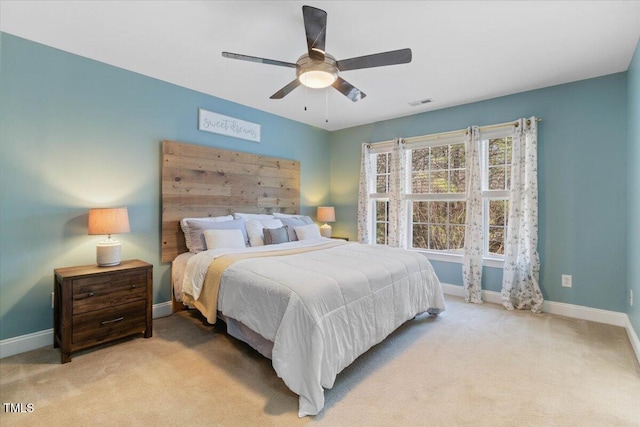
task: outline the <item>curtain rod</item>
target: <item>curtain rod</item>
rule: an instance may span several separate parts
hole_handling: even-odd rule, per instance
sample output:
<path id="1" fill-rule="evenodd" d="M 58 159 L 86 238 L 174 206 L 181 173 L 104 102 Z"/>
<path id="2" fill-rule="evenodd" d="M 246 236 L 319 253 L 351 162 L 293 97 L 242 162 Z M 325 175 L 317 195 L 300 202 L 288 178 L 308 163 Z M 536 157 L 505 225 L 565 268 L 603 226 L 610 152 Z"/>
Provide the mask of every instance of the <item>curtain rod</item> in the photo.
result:
<path id="1" fill-rule="evenodd" d="M 518 121 L 514 121 L 516 122 L 509 122 L 500 124 L 484 126 L 480 126 L 479 128 L 481 131 L 486 130 L 503 127 L 514 126 L 518 127 Z M 536 122 L 540 122 L 543 120 L 540 118 L 536 118 Z M 530 119 L 527 119 L 527 125 L 531 125 Z"/>
<path id="2" fill-rule="evenodd" d="M 410 143 L 414 141 L 424 141 L 432 139 L 442 139 L 451 137 L 455 136 L 459 134 L 466 134 L 468 129 L 461 129 L 459 130 L 451 131 L 434 134 L 425 135 L 412 137 L 403 138 L 404 143 Z"/>
<path id="3" fill-rule="evenodd" d="M 403 143 L 410 143 L 414 141 L 421 140 L 438 139 L 450 137 L 454 136 L 461 133 L 468 133 L 467 129 L 461 129 L 459 130 L 451 131 L 434 134 L 419 136 L 409 137 L 401 139 Z M 513 126 L 518 127 L 518 121 L 513 121 L 500 124 L 484 126 L 480 126 L 478 127 L 480 131 L 484 131 L 497 128 Z M 395 140 L 390 140 L 376 143 L 368 143 L 369 147 L 375 146 L 379 147 L 385 144 L 391 144 L 395 142 Z M 536 122 L 541 122 L 543 118 L 536 118 Z M 526 120 L 527 125 L 530 125 L 531 123 L 530 119 Z"/>
<path id="4" fill-rule="evenodd" d="M 412 137 L 404 138 L 404 142 L 409 143 L 416 140 L 421 140 L 438 139 L 450 137 L 463 133 L 467 134 L 467 128 L 458 130 L 427 135 Z M 478 127 L 480 131 L 484 131 L 503 127 L 518 126 L 518 121 L 513 121 L 500 124 L 484 126 L 480 126 Z M 540 118 L 536 118 L 536 122 L 540 122 L 543 120 Z M 530 119 L 527 119 L 527 125 L 530 125 Z"/>

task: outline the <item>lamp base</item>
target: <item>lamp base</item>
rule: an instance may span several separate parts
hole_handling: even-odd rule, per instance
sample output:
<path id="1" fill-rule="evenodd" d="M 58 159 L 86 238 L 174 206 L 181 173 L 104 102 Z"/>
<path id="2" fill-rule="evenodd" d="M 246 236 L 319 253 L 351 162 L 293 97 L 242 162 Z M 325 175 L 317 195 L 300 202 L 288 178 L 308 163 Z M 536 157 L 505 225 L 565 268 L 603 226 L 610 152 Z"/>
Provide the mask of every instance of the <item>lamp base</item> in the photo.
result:
<path id="1" fill-rule="evenodd" d="M 320 233 L 322 237 L 324 237 L 331 238 L 332 232 L 332 227 L 326 223 L 320 227 Z"/>
<path id="2" fill-rule="evenodd" d="M 121 262 L 121 243 L 116 240 L 109 239 L 99 242 L 97 245 L 97 264 L 102 267 L 119 265 Z"/>

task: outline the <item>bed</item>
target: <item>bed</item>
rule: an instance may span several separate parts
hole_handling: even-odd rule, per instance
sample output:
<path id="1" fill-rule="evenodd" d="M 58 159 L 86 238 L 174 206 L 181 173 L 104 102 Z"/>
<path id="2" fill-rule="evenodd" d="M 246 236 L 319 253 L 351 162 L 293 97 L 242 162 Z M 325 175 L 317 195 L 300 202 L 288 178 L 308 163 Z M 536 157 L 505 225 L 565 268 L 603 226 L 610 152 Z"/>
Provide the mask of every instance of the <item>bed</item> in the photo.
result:
<path id="1" fill-rule="evenodd" d="M 445 309 L 441 286 L 427 258 L 416 252 L 382 246 L 372 246 L 321 237 L 310 219 L 299 214 L 299 168 L 287 160 L 270 158 L 262 163 L 270 165 L 292 165 L 275 185 L 289 197 L 275 197 L 267 190 L 256 191 L 257 199 L 245 206 L 231 205 L 235 212 L 219 211 L 212 215 L 210 203 L 202 204 L 202 194 L 189 202 L 181 192 L 179 207 L 194 215 L 192 202 L 200 203 L 207 212 L 207 221 L 176 219 L 185 213 L 175 213 L 175 190 L 168 182 L 191 188 L 184 178 L 195 164 L 204 165 L 202 158 L 219 158 L 220 150 L 165 141 L 163 145 L 163 164 L 172 166 L 163 172 L 163 247 L 171 248 L 172 274 L 175 298 L 190 307 L 195 307 L 213 324 L 220 318 L 225 320 L 229 334 L 246 342 L 272 361 L 273 368 L 291 390 L 299 396 L 299 417 L 318 414 L 324 406 L 324 389 L 332 387 L 339 372 L 374 345 L 382 341 L 403 323 L 422 313 L 438 314 Z M 217 170 L 212 176 L 226 176 L 228 186 L 236 180 L 228 172 Z M 200 162 L 175 157 L 189 157 L 195 151 Z M 258 174 L 254 183 L 258 188 L 265 183 Z M 268 206 L 261 198 L 271 199 L 276 206 Z M 167 237 L 174 236 L 185 241 L 177 242 Z M 204 226 L 203 237 L 197 233 Z M 180 232 L 169 233 L 178 226 Z"/>

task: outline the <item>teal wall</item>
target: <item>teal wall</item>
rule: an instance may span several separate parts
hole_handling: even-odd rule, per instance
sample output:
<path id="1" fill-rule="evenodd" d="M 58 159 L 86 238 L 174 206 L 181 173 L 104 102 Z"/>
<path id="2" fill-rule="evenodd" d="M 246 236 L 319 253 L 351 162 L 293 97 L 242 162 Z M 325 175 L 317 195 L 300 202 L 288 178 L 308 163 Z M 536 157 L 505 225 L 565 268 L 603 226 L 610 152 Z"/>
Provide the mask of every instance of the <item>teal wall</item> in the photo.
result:
<path id="1" fill-rule="evenodd" d="M 331 194 L 338 221 L 334 226 L 334 233 L 356 238 L 357 196 L 361 143 L 462 129 L 470 125 L 487 125 L 506 122 L 522 117 L 537 116 L 543 119 L 539 126 L 538 172 L 539 176 L 539 250 L 541 258 L 541 288 L 546 299 L 556 301 L 621 312 L 626 312 L 625 288 L 627 280 L 627 198 L 625 194 L 627 177 L 627 83 L 626 72 L 598 78 L 537 90 L 456 107 L 346 129 L 331 133 Z M 434 268 L 443 282 L 462 284 L 461 264 L 434 261 Z M 484 268 L 483 289 L 500 291 L 502 277 L 501 269 Z M 561 288 L 561 274 L 573 274 L 573 288 Z"/>
<path id="2" fill-rule="evenodd" d="M 629 199 L 628 222 L 628 271 L 627 275 L 628 281 L 626 295 L 629 296 L 629 290 L 633 290 L 634 298 L 634 306 L 628 306 L 628 315 L 636 333 L 640 336 L 640 41 L 636 49 L 628 74 L 628 139 L 629 143 L 628 156 L 628 195 Z"/>
<path id="3" fill-rule="evenodd" d="M 0 32 L 0 340 L 52 328 L 52 311 L 50 305 L 54 268 L 95 262 L 95 243 L 102 238 L 85 234 L 89 207 L 128 205 L 132 232 L 121 236 L 124 258 L 139 258 L 154 264 L 154 304 L 170 300 L 170 265 L 160 263 L 160 140 L 167 139 L 299 160 L 302 165 L 302 212 L 314 216 L 314 206 L 330 202 L 335 205 L 338 222 L 334 223 L 334 234 L 355 237 L 357 192 L 361 143 L 454 130 L 473 124 L 486 125 L 534 115 L 544 118 L 539 127 L 539 168 L 541 287 L 548 300 L 628 313 L 636 331 L 640 331 L 640 232 L 640 119 L 640 55 L 637 49 L 629 72 L 568 84 L 357 127 L 331 133 L 250 108 L 31 42 Z M 262 125 L 261 144 L 197 131 L 197 109 L 201 107 Z M 434 266 L 443 282 L 462 284 L 460 264 L 435 261 Z M 502 274 L 500 269 L 485 268 L 483 288 L 499 291 Z M 560 287 L 560 274 L 573 274 L 572 289 Z M 629 289 L 635 290 L 635 307 L 628 306 Z"/>
<path id="4" fill-rule="evenodd" d="M 169 264 L 160 264 L 160 188 L 161 140 L 168 139 L 301 161 L 302 212 L 314 216 L 314 207 L 327 201 L 329 188 L 329 149 L 326 131 L 51 48 L 0 32 L 0 340 L 52 328 L 51 296 L 54 268 L 95 263 L 95 244 L 104 237 L 87 235 L 87 212 L 90 207 L 129 206 L 131 233 L 117 236 L 123 246 L 123 258 L 139 258 L 154 264 L 154 304 L 171 300 Z M 200 107 L 261 125 L 262 142 L 258 143 L 197 131 L 197 112 Z"/>

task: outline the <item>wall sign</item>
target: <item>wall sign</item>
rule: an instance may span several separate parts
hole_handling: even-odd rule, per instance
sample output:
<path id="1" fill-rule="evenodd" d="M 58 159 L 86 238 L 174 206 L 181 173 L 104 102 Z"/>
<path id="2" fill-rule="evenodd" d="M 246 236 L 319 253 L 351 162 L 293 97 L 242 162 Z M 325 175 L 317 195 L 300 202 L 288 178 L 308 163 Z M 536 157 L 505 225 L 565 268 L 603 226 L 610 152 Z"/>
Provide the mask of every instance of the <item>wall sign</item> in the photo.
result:
<path id="1" fill-rule="evenodd" d="M 199 109 L 199 121 L 198 129 L 202 131 L 211 132 L 248 140 L 255 142 L 260 142 L 260 125 L 231 117 L 208 111 L 203 109 Z"/>

